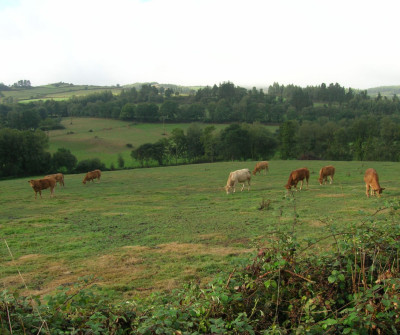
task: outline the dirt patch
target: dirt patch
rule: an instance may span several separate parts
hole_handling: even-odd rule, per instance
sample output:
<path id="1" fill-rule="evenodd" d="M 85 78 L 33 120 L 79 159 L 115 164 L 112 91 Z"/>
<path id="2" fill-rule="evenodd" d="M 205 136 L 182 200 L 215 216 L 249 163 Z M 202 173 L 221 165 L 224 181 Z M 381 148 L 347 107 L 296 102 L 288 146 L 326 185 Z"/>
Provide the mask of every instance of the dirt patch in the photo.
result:
<path id="1" fill-rule="evenodd" d="M 29 255 L 24 255 L 20 257 L 17 261 L 18 263 L 22 263 L 26 261 L 30 261 L 30 260 L 39 258 L 42 256 L 39 254 L 27 254 Z"/>
<path id="2" fill-rule="evenodd" d="M 317 195 L 317 197 L 326 198 L 326 197 L 331 198 L 337 198 L 344 197 L 347 195 L 343 194 L 321 194 Z"/>
<path id="3" fill-rule="evenodd" d="M 230 247 L 211 247 L 207 245 L 201 244 L 182 243 L 172 242 L 173 243 L 163 244 L 159 245 L 159 249 L 154 250 L 155 253 L 172 253 L 177 255 L 173 257 L 181 258 L 185 256 L 192 255 L 210 255 L 227 256 L 233 254 L 250 252 L 253 250 L 240 248 Z"/>
<path id="4" fill-rule="evenodd" d="M 318 220 L 314 220 L 310 222 L 310 226 L 313 227 L 324 227 L 327 225 L 322 222 Z"/>

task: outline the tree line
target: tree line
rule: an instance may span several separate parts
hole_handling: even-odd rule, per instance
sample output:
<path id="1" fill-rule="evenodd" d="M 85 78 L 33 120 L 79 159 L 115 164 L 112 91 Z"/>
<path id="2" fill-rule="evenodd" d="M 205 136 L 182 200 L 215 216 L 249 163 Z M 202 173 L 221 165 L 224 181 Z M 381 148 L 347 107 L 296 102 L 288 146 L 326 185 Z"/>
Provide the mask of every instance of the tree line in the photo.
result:
<path id="1" fill-rule="evenodd" d="M 389 97 L 378 95 L 372 99 L 365 91 L 359 91 L 334 84 L 302 88 L 294 85 L 285 86 L 275 83 L 268 88 L 268 92 L 254 88 L 249 90 L 228 82 L 211 87 L 207 86 L 183 95 L 169 87 L 165 89 L 147 84 L 138 89 L 134 87 L 124 90 L 118 95 L 113 95 L 110 90 L 62 101 L 47 100 L 22 104 L 0 104 L 0 176 L 37 174 L 53 169 L 62 169 L 66 172 L 74 172 L 84 167 L 105 168 L 99 161 L 76 162 L 72 154 L 61 147 L 55 158 L 46 152 L 48 144 L 44 130 L 61 128 L 60 120 L 64 117 L 97 117 L 119 119 L 135 122 L 157 122 L 192 123 L 185 133 L 182 129 L 176 128 L 170 136 L 154 143 L 146 143 L 132 151 L 132 158 L 137 160 L 143 166 L 154 164 L 160 165 L 225 160 L 268 159 L 272 158 L 291 159 L 368 160 L 400 161 L 400 99 L 395 95 Z M 279 125 L 279 131 L 272 133 L 265 128 L 265 124 Z M 212 123 L 225 123 L 230 124 L 223 130 L 218 132 Z M 75 164 L 56 162 L 63 156 Z M 197 123 L 209 124 L 204 128 L 200 127 Z M 118 162 L 118 167 L 123 167 L 125 162 Z"/>
<path id="2" fill-rule="evenodd" d="M 184 95 L 169 88 L 165 89 L 148 84 L 142 85 L 141 89 L 131 88 L 123 89 L 119 95 L 115 95 L 110 91 L 95 93 L 84 96 L 76 96 L 64 101 L 49 100 L 26 103 L 0 104 L 0 127 L 16 128 L 20 130 L 42 128 L 48 129 L 57 126 L 54 121 L 63 117 L 96 117 L 118 119 L 141 122 L 169 122 L 173 123 L 186 122 L 223 123 L 241 122 L 250 123 L 254 122 L 279 124 L 287 120 L 310 121 L 316 121 L 322 118 L 337 122 L 344 119 L 354 119 L 371 115 L 380 117 L 400 114 L 400 101 L 396 94 L 391 97 L 383 96 L 379 94 L 374 98 L 369 97 L 366 91 L 355 90 L 350 88 L 346 89 L 338 84 L 324 84 L 303 88 L 293 85 L 280 85 L 276 82 L 268 88 L 268 92 L 254 88 L 249 90 L 227 82 L 212 87 L 207 86 Z"/>

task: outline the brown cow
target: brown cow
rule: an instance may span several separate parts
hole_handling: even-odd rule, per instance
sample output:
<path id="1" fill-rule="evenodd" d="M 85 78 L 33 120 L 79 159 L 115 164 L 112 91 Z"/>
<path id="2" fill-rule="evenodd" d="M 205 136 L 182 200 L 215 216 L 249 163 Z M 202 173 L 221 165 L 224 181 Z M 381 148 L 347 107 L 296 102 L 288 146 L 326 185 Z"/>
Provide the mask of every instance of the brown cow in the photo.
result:
<path id="1" fill-rule="evenodd" d="M 371 195 L 375 195 L 377 193 L 379 198 L 384 188 L 381 188 L 379 182 L 379 178 L 377 173 L 375 169 L 371 168 L 367 169 L 364 176 L 364 180 L 366 184 L 366 194 L 368 198 L 370 196 L 369 191 L 371 192 Z"/>
<path id="2" fill-rule="evenodd" d="M 255 176 L 258 171 L 259 173 L 263 170 L 265 170 L 265 175 L 269 170 L 269 163 L 266 161 L 263 161 L 256 163 L 255 167 L 252 173 L 254 174 Z"/>
<path id="3" fill-rule="evenodd" d="M 302 188 L 303 184 L 303 180 L 306 179 L 307 186 L 308 188 L 308 182 L 310 173 L 308 169 L 306 168 L 301 168 L 291 172 L 287 183 L 285 187 L 288 191 L 291 190 L 291 187 L 294 186 L 297 192 L 297 185 L 300 180 L 301 182 L 300 191 Z"/>
<path id="4" fill-rule="evenodd" d="M 331 165 L 323 167 L 322 167 L 319 173 L 319 177 L 318 180 L 321 186 L 324 182 L 325 185 L 327 182 L 327 178 L 330 177 L 330 184 L 332 184 L 334 175 L 335 173 L 335 167 Z"/>
<path id="5" fill-rule="evenodd" d="M 28 181 L 33 189 L 35 193 L 35 200 L 37 197 L 37 193 L 39 192 L 41 198 L 42 198 L 41 191 L 42 190 L 49 188 L 50 188 L 51 193 L 51 197 L 53 197 L 54 193 L 54 189 L 56 184 L 56 180 L 53 178 L 44 178 L 42 179 L 32 180 Z"/>
<path id="6" fill-rule="evenodd" d="M 93 183 L 95 178 L 96 179 L 100 180 L 101 175 L 101 171 L 97 169 L 96 170 L 88 172 L 85 176 L 82 182 L 84 183 L 82 184 L 86 184 L 87 181 L 92 181 Z"/>
<path id="7" fill-rule="evenodd" d="M 55 173 L 57 174 L 48 175 L 43 178 L 53 178 L 58 182 L 60 186 L 65 186 L 64 181 L 64 175 L 61 173 Z"/>

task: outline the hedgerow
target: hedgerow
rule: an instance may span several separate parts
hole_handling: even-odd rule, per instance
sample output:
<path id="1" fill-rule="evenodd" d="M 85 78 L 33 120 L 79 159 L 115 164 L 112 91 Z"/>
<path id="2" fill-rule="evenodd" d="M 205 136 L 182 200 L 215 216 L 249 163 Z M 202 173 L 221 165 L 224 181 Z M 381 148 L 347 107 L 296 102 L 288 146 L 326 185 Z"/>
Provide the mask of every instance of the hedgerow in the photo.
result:
<path id="1" fill-rule="evenodd" d="M 110 297 L 93 288 L 93 279 L 87 278 L 78 283 L 72 289 L 62 288 L 55 294 L 41 300 L 37 297 L 20 297 L 5 290 L 0 293 L 0 334 L 320 334 L 397 334 L 400 330 L 400 226 L 397 216 L 398 203 L 388 203 L 375 212 L 385 215 L 369 215 L 364 221 L 340 231 L 331 226 L 331 234 L 317 241 L 300 241 L 296 238 L 295 229 L 291 232 L 277 232 L 273 234 L 267 247 L 259 249 L 257 253 L 246 259 L 237 260 L 231 272 L 220 274 L 205 287 L 191 282 L 171 292 L 161 292 L 139 300 L 114 303 Z M 329 240 L 331 245 L 327 252 L 313 252 L 316 246 Z"/>

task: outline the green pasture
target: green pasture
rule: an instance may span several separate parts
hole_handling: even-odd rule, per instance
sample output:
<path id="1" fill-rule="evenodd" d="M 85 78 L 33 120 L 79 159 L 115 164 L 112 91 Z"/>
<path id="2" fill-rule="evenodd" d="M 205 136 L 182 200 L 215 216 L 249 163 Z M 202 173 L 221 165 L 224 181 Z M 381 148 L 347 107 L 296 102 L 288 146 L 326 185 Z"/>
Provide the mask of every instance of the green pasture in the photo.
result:
<path id="1" fill-rule="evenodd" d="M 49 136 L 50 145 L 49 149 L 51 153 L 56 152 L 58 148 L 64 148 L 68 149 L 77 157 L 78 161 L 91 158 L 99 158 L 108 168 L 113 164 L 117 167 L 119 154 L 121 154 L 125 162 L 125 167 L 138 167 L 139 163 L 133 160 L 130 155 L 132 150 L 145 143 L 153 143 L 162 138 L 171 135 L 173 129 L 178 128 L 182 129 L 186 131 L 190 124 L 147 124 L 135 123 L 124 121 L 104 119 L 86 118 L 65 118 L 62 122 L 66 129 L 50 131 Z M 214 125 L 218 130 L 228 126 L 224 124 Z M 278 127 L 274 126 L 266 126 L 273 132 Z M 209 126 L 209 124 L 200 124 L 201 127 Z M 131 144 L 132 148 L 128 147 L 127 144 Z"/>
<path id="2" fill-rule="evenodd" d="M 13 292 L 43 295 L 54 292 L 60 286 L 71 286 L 84 276 L 93 275 L 99 285 L 115 294 L 116 299 L 126 299 L 156 291 L 172 289 L 190 281 L 204 283 L 221 271 L 231 272 L 240 258 L 253 254 L 257 248 L 268 245 L 268 241 L 279 233 L 292 232 L 304 246 L 307 239 L 321 239 L 309 252 L 319 252 L 329 247 L 329 240 L 322 239 L 333 230 L 344 230 L 351 225 L 366 219 L 389 201 L 398 200 L 400 196 L 399 163 L 378 162 L 275 161 L 271 161 L 269 174 L 253 176 L 250 190 L 227 195 L 223 189 L 230 171 L 242 168 L 253 168 L 256 162 L 231 162 L 124 170 L 103 172 L 101 181 L 82 185 L 83 174 L 65 175 L 65 187 L 57 186 L 54 199 L 48 190 L 43 191 L 43 198 L 34 199 L 34 193 L 28 183 L 28 178 L 0 181 L 0 270 L 1 286 Z M 308 189 L 287 196 L 284 186 L 291 170 L 306 166 L 312 171 Z M 377 168 L 382 186 L 386 188 L 381 198 L 366 198 L 363 180 L 364 171 L 370 167 Z M 320 186 L 317 179 L 320 166 L 334 164 L 337 170 L 333 184 Z M 384 210 L 375 215 L 382 217 L 391 215 Z M 263 202 L 269 204 L 266 208 L 260 209 Z"/>
<path id="3" fill-rule="evenodd" d="M 84 96 L 90 94 L 99 93 L 103 92 L 107 90 L 111 90 L 115 94 L 119 94 L 122 88 L 112 87 L 95 86 L 85 85 L 58 85 L 49 84 L 51 85 L 46 85 L 34 87 L 27 89 L 19 89 L 7 91 L 2 91 L 3 96 L 0 100 L 2 103 L 6 98 L 11 97 L 15 100 L 22 102 L 28 102 L 40 100 L 47 100 L 51 99 L 56 100 L 65 100 L 70 98 L 74 96 Z"/>

